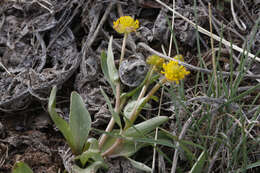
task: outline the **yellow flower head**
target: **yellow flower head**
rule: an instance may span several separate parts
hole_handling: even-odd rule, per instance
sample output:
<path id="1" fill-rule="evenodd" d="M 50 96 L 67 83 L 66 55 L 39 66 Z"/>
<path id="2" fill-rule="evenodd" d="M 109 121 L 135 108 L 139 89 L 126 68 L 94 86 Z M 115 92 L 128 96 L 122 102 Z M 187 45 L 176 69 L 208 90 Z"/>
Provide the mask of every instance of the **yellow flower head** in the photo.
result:
<path id="1" fill-rule="evenodd" d="M 139 21 L 137 20 L 133 21 L 135 20 L 131 17 L 129 16 L 123 16 L 118 19 L 116 20 L 118 21 L 113 22 L 114 26 L 113 27 L 117 32 L 122 34 L 123 33 L 128 33 L 136 31 L 139 27 Z"/>
<path id="2" fill-rule="evenodd" d="M 181 65 L 179 65 L 177 61 L 173 61 L 171 60 L 170 62 L 166 64 L 164 62 L 163 67 L 164 71 L 160 72 L 164 74 L 165 74 L 166 79 L 169 81 L 177 82 L 175 83 L 178 84 L 179 84 L 179 80 L 183 79 L 183 78 L 191 72 L 187 71 L 185 67 Z"/>
<path id="3" fill-rule="evenodd" d="M 162 58 L 157 55 L 152 55 L 148 57 L 146 61 L 149 65 L 152 65 L 156 67 L 156 71 L 160 71 L 160 70 L 162 67 L 164 62 L 165 62 L 164 58 Z"/>

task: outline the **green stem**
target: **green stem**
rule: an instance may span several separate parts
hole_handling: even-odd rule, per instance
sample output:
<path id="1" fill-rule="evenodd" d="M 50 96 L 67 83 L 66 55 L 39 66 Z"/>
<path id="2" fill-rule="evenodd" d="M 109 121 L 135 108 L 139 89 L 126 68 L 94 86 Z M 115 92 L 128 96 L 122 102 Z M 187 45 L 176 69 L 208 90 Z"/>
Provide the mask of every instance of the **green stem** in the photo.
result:
<path id="1" fill-rule="evenodd" d="M 127 124 L 124 129 L 125 130 L 129 128 L 135 121 L 143 107 L 151 98 L 155 93 L 167 80 L 168 79 L 164 78 L 160 80 L 159 83 L 157 83 L 147 95 L 145 98 L 144 102 L 136 109 L 130 117 L 129 119 L 130 119 L 131 124 Z"/>
<path id="2" fill-rule="evenodd" d="M 143 104 L 139 106 L 135 112 L 134 111 L 130 117 L 130 122 L 133 124 L 135 120 L 139 114 L 142 108 L 151 98 L 155 93 L 167 80 L 168 79 L 164 78 L 160 80 L 159 83 L 157 83 L 147 95 L 145 98 L 145 100 Z M 113 154 L 113 153 L 118 146 L 122 143 L 123 139 L 119 138 L 118 138 L 112 146 L 104 152 L 102 154 L 103 157 L 109 156 L 109 155 Z M 131 125 L 131 124 L 126 125 L 124 129 L 124 130 L 128 129 Z"/>
<path id="3" fill-rule="evenodd" d="M 120 98 L 121 90 L 120 92 L 121 85 L 119 81 L 116 86 L 116 99 L 115 112 L 119 114 L 120 110 Z M 126 42 L 128 35 L 126 32 L 124 35 L 122 46 L 120 60 L 120 65 L 123 60 L 125 52 Z M 112 131 L 115 124 L 115 121 L 113 117 L 110 120 L 110 121 L 105 131 L 107 132 L 111 132 Z M 100 139 L 99 142 L 99 148 L 103 148 L 102 147 L 104 144 L 107 138 L 107 135 L 105 134 L 103 134 Z"/>
<path id="4" fill-rule="evenodd" d="M 148 73 L 148 77 L 139 95 L 134 108 L 132 115 L 135 114 L 136 114 L 138 108 L 138 104 L 139 102 L 144 96 L 149 84 L 149 82 L 156 67 L 155 66 L 151 66 L 153 67 L 149 69 Z M 134 123 L 135 122 L 131 121 L 130 122 L 130 125 Z M 126 122 L 126 126 L 128 126 L 129 123 L 127 123 Z M 131 120 L 131 118 L 129 119 Z M 124 127 L 126 128 L 128 127 Z"/>
<path id="5" fill-rule="evenodd" d="M 115 109 L 114 107 L 115 112 L 119 114 L 120 110 L 120 83 L 118 82 L 116 86 L 116 102 Z M 111 132 L 115 124 L 115 121 L 113 117 L 110 120 L 110 121 L 105 131 L 107 132 Z M 99 142 L 99 148 L 103 148 L 102 147 L 104 144 L 107 138 L 107 135 L 105 134 L 103 134 L 100 139 Z"/>

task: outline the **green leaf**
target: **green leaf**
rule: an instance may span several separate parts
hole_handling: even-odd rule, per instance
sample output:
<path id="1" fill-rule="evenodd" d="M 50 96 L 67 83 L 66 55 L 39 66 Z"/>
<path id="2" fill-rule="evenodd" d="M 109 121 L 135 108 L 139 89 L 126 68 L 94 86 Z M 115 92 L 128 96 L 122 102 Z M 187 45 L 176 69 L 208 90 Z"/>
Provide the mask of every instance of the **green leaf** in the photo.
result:
<path id="1" fill-rule="evenodd" d="M 67 122 L 59 116 L 55 109 L 56 107 L 56 96 L 57 88 L 55 85 L 52 89 L 49 100 L 48 105 L 48 111 L 51 117 L 51 118 L 57 127 L 61 132 L 65 138 L 68 143 L 68 144 L 72 150 L 72 152 L 75 152 L 75 145 L 73 139 L 72 132 L 71 134 L 70 128 Z"/>
<path id="2" fill-rule="evenodd" d="M 23 162 L 16 162 L 16 163 L 13 168 L 12 171 L 12 173 L 33 173 L 32 169 L 25 163 Z"/>
<path id="3" fill-rule="evenodd" d="M 82 165 L 85 166 L 86 164 L 89 160 L 90 159 L 95 162 L 98 161 L 104 162 L 105 163 L 98 146 L 98 142 L 95 138 L 91 138 L 86 142 L 90 145 L 88 149 L 88 150 L 83 153 L 75 158 L 76 159 L 80 159 Z"/>
<path id="4" fill-rule="evenodd" d="M 114 96 L 116 96 L 116 87 L 115 85 L 110 79 L 108 71 L 107 58 L 107 56 L 105 52 L 103 50 L 101 53 L 101 65 L 102 71 L 106 79 L 110 85 L 113 91 Z"/>
<path id="5" fill-rule="evenodd" d="M 93 173 L 98 172 L 96 171 L 100 168 L 108 169 L 107 165 L 104 163 L 100 161 L 97 161 L 93 163 L 86 168 L 84 169 L 81 168 L 76 165 L 73 165 L 72 170 L 72 172 L 79 173 Z"/>
<path id="6" fill-rule="evenodd" d="M 143 143 L 136 143 L 135 141 L 131 140 L 123 140 L 123 141 L 119 147 L 114 151 L 112 155 L 108 156 L 112 158 L 117 157 L 123 156 L 125 157 L 129 157 L 136 153 L 139 150 L 143 147 L 150 145 L 151 144 Z M 102 152 L 103 152 L 110 148 L 115 142 L 117 138 L 117 137 L 108 136 L 108 137 L 102 148 Z M 111 133 L 116 136 L 119 134 L 119 130 L 113 130 Z"/>
<path id="7" fill-rule="evenodd" d="M 138 124 L 134 126 L 129 128 L 121 134 L 125 137 L 129 137 L 126 140 L 125 138 L 119 147 L 118 147 L 110 157 L 116 157 L 123 156 L 128 157 L 132 155 L 137 152 L 140 148 L 147 146 L 151 144 L 155 144 L 153 142 L 158 143 L 156 142 L 172 146 L 173 145 L 166 142 L 168 141 L 163 141 L 151 140 L 144 138 L 140 138 L 138 139 L 137 137 L 143 136 L 147 134 L 153 130 L 160 125 L 168 120 L 168 117 L 164 116 L 159 116 Z M 107 139 L 103 147 L 102 148 L 102 152 L 106 151 L 109 148 L 114 144 L 117 138 L 118 137 L 113 137 L 111 136 L 116 136 L 120 133 L 119 132 L 118 130 L 113 130 L 111 134 Z"/>
<path id="8" fill-rule="evenodd" d="M 151 172 L 153 170 L 151 168 L 144 164 L 140 162 L 138 162 L 134 160 L 127 157 L 127 158 L 136 169 L 147 172 Z"/>
<path id="9" fill-rule="evenodd" d="M 120 118 L 118 113 L 114 111 L 114 110 L 110 101 L 108 97 L 102 88 L 100 87 L 102 95 L 103 95 L 105 99 L 107 104 L 108 104 L 109 110 L 116 123 L 119 125 L 120 129 L 122 129 L 122 126 Z"/>
<path id="10" fill-rule="evenodd" d="M 124 136 L 133 137 L 139 137 L 144 135 L 150 132 L 165 122 L 168 121 L 169 118 L 166 116 L 159 116 L 152 118 L 136 125 L 133 126 L 135 127 L 131 127 L 129 128 L 125 131 L 123 133 Z"/>
<path id="11" fill-rule="evenodd" d="M 147 82 L 148 79 L 150 75 L 150 73 L 147 73 L 146 77 L 145 78 L 141 84 L 132 90 L 126 93 L 124 93 L 121 95 L 121 99 L 124 98 L 135 97 L 135 95 L 138 95 L 136 98 L 139 96 L 140 91 L 141 93 L 142 88 Z M 157 74 L 153 76 L 149 79 L 149 84 L 150 84 L 156 81 L 160 78 L 160 75 Z"/>
<path id="12" fill-rule="evenodd" d="M 104 152 L 109 148 L 115 143 L 116 139 L 120 138 L 124 140 L 123 141 L 119 147 L 115 150 L 113 154 L 108 157 L 110 157 L 114 158 L 115 157 L 123 156 L 125 157 L 129 157 L 136 153 L 137 152 L 142 148 L 148 146 L 154 146 L 154 144 L 166 146 L 171 148 L 175 148 L 175 146 L 171 141 L 163 139 L 158 139 L 156 140 L 151 138 L 147 138 L 129 137 L 124 137 L 117 134 L 119 134 L 119 130 L 113 130 L 112 132 L 108 133 L 107 132 L 108 137 L 106 141 L 101 150 L 103 150 L 100 152 Z M 99 132 L 100 131 L 96 129 L 96 131 L 97 131 Z"/>
<path id="13" fill-rule="evenodd" d="M 244 171 L 245 170 L 252 169 L 258 167 L 260 167 L 260 161 L 257 161 L 257 162 L 250 164 L 247 165 L 246 168 L 241 168 L 237 170 L 233 171 L 237 173 Z"/>
<path id="14" fill-rule="evenodd" d="M 93 128 L 92 130 L 97 132 L 98 133 L 103 134 L 103 133 L 107 135 L 112 138 L 119 138 L 125 140 L 132 141 L 136 143 L 138 142 L 147 143 L 153 145 L 155 144 L 160 145 L 166 146 L 172 148 L 176 148 L 168 136 L 166 137 L 168 138 L 163 137 L 163 139 L 158 139 L 156 140 L 152 138 L 147 138 L 131 137 L 127 137 L 120 135 L 119 134 L 119 130 L 113 130 L 111 134 L 111 132 L 106 132 L 106 131 Z M 149 136 L 154 136 L 154 134 L 149 134 Z M 105 149 L 102 148 L 102 153 Z M 109 146 L 107 147 L 112 147 L 110 146 Z"/>
<path id="15" fill-rule="evenodd" d="M 79 154 L 83 152 L 83 148 L 87 140 L 91 126 L 91 117 L 89 113 L 85 107 L 85 105 L 81 97 L 78 93 L 74 92 L 73 91 L 71 95 L 70 112 L 70 119 L 69 124 L 72 136 L 74 141 L 76 154 Z"/>
<path id="16" fill-rule="evenodd" d="M 206 157 L 206 151 L 203 151 L 196 162 L 193 166 L 190 172 L 191 173 L 201 173 L 203 169 L 204 163 L 205 165 Z"/>
<path id="17" fill-rule="evenodd" d="M 135 100 L 128 102 L 129 103 L 125 106 L 124 111 L 124 120 L 126 124 L 126 126 L 131 126 L 130 122 L 129 120 L 134 111 L 135 107 L 137 109 L 142 109 L 144 102 L 146 102 L 146 98 L 145 97 L 141 99 L 137 102 L 137 100 Z"/>
<path id="18" fill-rule="evenodd" d="M 124 111 L 124 116 L 128 118 L 130 118 L 130 117 L 133 112 L 135 107 L 139 108 L 138 107 L 145 101 L 145 98 L 142 98 L 142 100 L 141 98 L 137 104 L 137 101 L 135 100 L 128 102 L 129 103 L 125 106 Z"/>
<path id="19" fill-rule="evenodd" d="M 112 50 L 112 46 L 113 38 L 111 35 L 109 42 L 109 44 L 107 54 L 107 64 L 109 77 L 111 82 L 115 85 L 119 82 L 119 75 L 114 62 L 114 55 Z"/>

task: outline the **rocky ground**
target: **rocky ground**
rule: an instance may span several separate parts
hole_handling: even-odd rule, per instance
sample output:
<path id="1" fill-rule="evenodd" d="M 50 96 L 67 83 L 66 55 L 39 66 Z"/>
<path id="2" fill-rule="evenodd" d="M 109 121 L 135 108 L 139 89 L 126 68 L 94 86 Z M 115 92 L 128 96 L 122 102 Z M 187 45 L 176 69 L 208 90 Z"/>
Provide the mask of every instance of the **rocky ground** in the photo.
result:
<path id="1" fill-rule="evenodd" d="M 105 128 L 110 116 L 104 99 L 100 91 L 100 86 L 111 96 L 112 91 L 103 75 L 100 66 L 100 55 L 102 50 L 106 50 L 110 36 L 114 37 L 113 47 L 116 60 L 118 62 L 123 37 L 114 31 L 113 23 L 119 16 L 126 15 L 132 16 L 140 21 L 140 28 L 128 38 L 127 48 L 125 57 L 135 56 L 138 61 L 146 59 L 150 52 L 138 44 L 143 43 L 160 52 L 162 44 L 168 51 L 171 33 L 167 18 L 172 19 L 172 13 L 154 0 L 125 0 L 119 1 L 89 0 L 39 0 L 31 1 L 1 0 L 0 5 L 0 61 L 1 65 L 0 70 L 0 173 L 10 172 L 16 161 L 25 161 L 37 173 L 55 173 L 64 171 L 64 160 L 63 155 L 66 150 L 66 141 L 53 124 L 46 109 L 51 88 L 56 84 L 59 88 L 57 103 L 59 110 L 64 118 L 68 118 L 70 93 L 75 90 L 81 95 L 92 117 L 93 122 L 92 126 L 101 129 Z M 222 1 L 212 1 L 212 20 L 213 32 L 217 35 L 222 36 L 242 48 L 251 43 L 250 53 L 256 54 L 260 47 L 260 29 L 253 29 L 260 16 L 260 0 L 243 0 L 235 1 L 233 12 L 230 0 Z M 196 28 L 185 21 L 179 16 L 175 14 L 173 27 L 176 40 L 179 46 L 179 52 L 184 55 L 186 62 L 195 66 L 199 64 L 196 34 Z M 208 8 L 208 0 L 198 0 L 196 4 L 190 0 L 175 0 L 175 8 L 177 12 L 206 29 L 210 31 Z M 200 50 L 207 67 L 212 70 L 210 37 L 202 34 L 199 40 L 200 44 Z M 126 160 L 120 158 L 108 161 L 111 173 L 122 172 L 137 172 Z M 222 56 L 219 62 L 225 71 L 229 71 L 230 67 L 228 57 L 231 50 L 223 45 Z M 185 83 L 185 89 L 191 89 L 196 80 L 196 70 L 191 72 Z M 142 77 L 142 75 L 132 75 L 130 79 L 124 77 L 124 90 L 128 91 L 131 87 L 127 86 Z M 247 69 L 256 75 L 260 73 L 260 62 L 256 61 Z M 165 105 L 164 110 L 167 115 L 172 115 L 171 105 Z M 252 78 L 250 81 L 245 81 L 244 86 L 253 86 L 257 82 Z M 151 165 L 151 159 L 138 159 L 148 165 Z M 151 147 L 140 152 L 148 153 L 146 158 L 150 157 Z M 174 151 L 168 150 L 168 158 L 173 158 Z M 166 172 L 169 172 L 171 168 L 170 164 L 165 164 Z M 174 45 L 170 53 L 173 55 L 177 54 Z M 165 0 L 164 2 L 172 7 L 173 1 Z M 239 52 L 234 51 L 235 56 L 239 57 Z M 172 130 L 169 122 L 167 129 Z M 254 33 L 256 33 L 253 39 L 249 40 Z M 134 158 L 141 158 L 138 153 Z M 238 62 L 234 61 L 234 65 L 238 66 Z M 216 168 L 216 173 L 222 170 Z M 128 69 L 124 70 L 135 70 L 136 68 Z M 259 99 L 255 104 L 260 104 Z M 218 41 L 214 45 L 218 47 Z M 251 172 L 257 172 L 254 168 Z M 259 154 L 259 150 L 254 152 Z M 186 161 L 182 161 L 183 166 Z M 259 136 L 259 132 L 255 137 Z"/>

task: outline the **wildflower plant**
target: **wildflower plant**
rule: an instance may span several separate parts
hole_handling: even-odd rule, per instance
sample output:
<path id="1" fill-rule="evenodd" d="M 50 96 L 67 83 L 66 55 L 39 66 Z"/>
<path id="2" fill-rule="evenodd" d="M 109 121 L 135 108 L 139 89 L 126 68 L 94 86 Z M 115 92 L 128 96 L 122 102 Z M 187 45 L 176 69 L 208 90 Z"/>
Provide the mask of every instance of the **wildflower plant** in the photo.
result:
<path id="1" fill-rule="evenodd" d="M 102 134 L 98 140 L 94 138 L 89 138 L 89 133 L 91 129 L 91 117 L 85 106 L 83 101 L 79 94 L 72 92 L 71 97 L 70 118 L 68 123 L 60 117 L 56 111 L 56 94 L 58 88 L 54 87 L 51 93 L 48 106 L 48 110 L 52 119 L 65 137 L 72 152 L 75 156 L 75 160 L 79 160 L 81 164 L 74 165 L 73 170 L 77 172 L 84 171 L 96 172 L 100 168 L 107 168 L 104 159 L 106 157 L 114 157 L 123 156 L 128 158 L 135 153 L 141 148 L 148 145 L 152 145 L 155 143 L 172 147 L 175 147 L 171 142 L 159 139 L 153 140 L 147 137 L 151 135 L 156 128 L 168 120 L 167 116 L 158 116 L 144 121 L 135 125 L 135 121 L 144 107 L 147 106 L 148 101 L 152 98 L 158 89 L 167 81 L 172 81 L 178 84 L 189 72 L 183 66 L 179 65 L 177 61 L 171 61 L 166 64 L 164 59 L 156 55 L 152 55 L 147 58 L 147 63 L 151 66 L 144 81 L 135 89 L 127 93 L 122 93 L 121 88 L 121 84 L 116 66 L 114 62 L 114 56 L 112 48 L 113 37 L 111 37 L 109 43 L 107 52 L 102 52 L 101 57 L 101 67 L 105 77 L 113 90 L 116 102 L 114 107 L 105 92 L 100 88 L 101 92 L 105 99 L 111 114 L 111 119 L 105 131 L 94 129 Z M 114 22 L 114 28 L 119 34 L 124 34 L 124 38 L 120 58 L 120 64 L 124 57 L 125 46 L 127 35 L 139 28 L 139 21 L 129 16 L 123 16 Z M 165 75 L 157 84 L 153 83 L 159 78 L 158 74 Z M 183 56 L 179 55 L 175 57 L 178 60 L 183 60 Z M 151 90 L 147 93 L 147 87 L 154 85 Z M 119 129 L 114 129 L 114 124 L 118 124 Z M 134 164 L 138 163 L 136 161 L 129 159 Z M 125 120 L 122 123 L 121 119 Z"/>
<path id="2" fill-rule="evenodd" d="M 175 149 L 172 160 L 167 155 L 161 152 L 172 165 L 171 172 L 188 172 L 192 173 L 203 172 L 214 172 L 214 167 L 225 172 L 244 172 L 260 166 L 260 162 L 248 157 L 251 153 L 255 152 L 255 148 L 259 148 L 259 137 L 253 137 L 258 133 L 260 107 L 258 103 L 260 95 L 256 90 L 260 88 L 260 83 L 248 89 L 240 88 L 246 75 L 248 58 L 253 57 L 257 59 L 260 51 L 254 56 L 249 53 L 247 46 L 241 51 L 241 62 L 234 72 L 232 48 L 230 50 L 230 66 L 231 72 L 224 72 L 218 61 L 221 57 L 222 44 L 233 47 L 227 41 L 211 33 L 212 41 L 212 57 L 218 52 L 217 58 L 212 58 L 213 69 L 216 73 L 212 76 L 200 52 L 200 41 L 198 32 L 209 33 L 193 22 L 188 22 L 196 28 L 196 34 L 198 53 L 200 60 L 200 68 L 193 68 L 198 71 L 195 86 L 184 92 L 183 80 L 191 73 L 180 62 L 184 62 L 184 57 L 179 54 L 178 47 L 173 31 L 173 24 L 171 30 L 172 34 L 170 40 L 168 57 L 172 57 L 171 41 L 174 39 L 175 48 L 178 54 L 168 61 L 157 55 L 150 55 L 146 61 L 150 67 L 143 82 L 138 86 L 127 92 L 123 89 L 115 59 L 120 59 L 119 66 L 123 63 L 127 38 L 139 29 L 139 21 L 129 16 L 123 16 L 113 22 L 113 28 L 119 36 L 123 33 L 123 39 L 120 57 L 114 57 L 113 48 L 113 37 L 110 38 L 107 50 L 101 53 L 101 67 L 105 78 L 112 89 L 114 98 L 111 99 L 100 86 L 100 89 L 111 115 L 111 119 L 105 130 L 91 128 L 91 117 L 80 95 L 75 92 L 71 92 L 70 115 L 69 122 L 62 119 L 56 109 L 56 86 L 52 89 L 49 100 L 48 109 L 50 116 L 65 138 L 72 154 L 74 160 L 72 170 L 67 172 L 92 173 L 97 172 L 99 168 L 107 169 L 106 158 L 112 158 L 122 156 L 127 158 L 134 165 L 145 172 L 157 172 L 150 167 L 129 158 L 140 149 L 147 146 L 154 146 L 154 154 L 161 149 L 156 146 L 161 145 Z M 171 109 L 174 108 L 174 116 L 174 123 L 172 128 L 176 136 L 163 129 L 158 127 L 169 120 L 168 116 L 160 116 L 161 98 L 159 106 L 158 116 L 148 119 L 140 114 L 145 113 L 144 108 L 151 107 L 149 100 L 159 101 L 156 92 L 162 88 L 161 99 L 164 91 L 171 100 Z M 24 172 L 33 172 L 27 165 L 19 161 L 13 168 L 13 173 Z M 216 40 L 220 40 L 219 49 L 214 48 L 213 41 L 213 35 Z M 100 138 L 93 138 L 89 136 L 90 131 L 100 134 Z M 183 155 L 182 164 L 177 163 L 180 153 Z M 250 102 L 250 93 L 257 96 Z M 192 92 L 192 98 L 185 97 L 188 92 Z M 170 87 L 163 87 L 166 82 L 171 83 Z M 259 19 L 253 32 L 255 33 L 260 20 Z M 240 50 L 234 44 L 233 50 Z M 220 166 L 216 166 L 215 162 L 221 162 Z M 194 3 L 195 15 L 196 17 L 196 3 Z M 165 56 L 166 55 L 163 45 L 161 45 Z M 251 34 L 253 39 L 256 34 Z M 242 101 L 245 96 L 247 101 Z M 203 84 L 199 83 L 201 78 Z M 175 14 L 179 14 L 172 9 Z M 183 19 L 188 20 L 183 15 Z M 153 168 L 157 167 L 153 163 Z M 206 77 L 205 72 L 209 73 Z M 202 92 L 203 97 L 199 96 Z M 136 123 L 137 118 L 139 123 Z"/>

